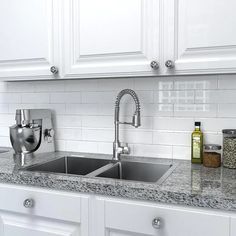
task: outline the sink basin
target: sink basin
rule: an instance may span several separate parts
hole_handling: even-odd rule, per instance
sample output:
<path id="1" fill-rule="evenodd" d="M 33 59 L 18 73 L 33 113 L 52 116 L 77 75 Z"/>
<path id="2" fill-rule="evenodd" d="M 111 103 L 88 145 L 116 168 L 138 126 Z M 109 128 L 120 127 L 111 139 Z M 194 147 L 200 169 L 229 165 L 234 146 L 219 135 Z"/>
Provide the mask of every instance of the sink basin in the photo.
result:
<path id="1" fill-rule="evenodd" d="M 57 159 L 40 164 L 38 164 L 24 168 L 21 170 L 34 171 L 47 172 L 67 174 L 80 175 L 91 177 L 97 177 L 117 179 L 133 181 L 156 183 L 160 183 L 171 173 L 175 166 L 168 164 L 162 164 L 146 163 L 131 161 L 113 161 L 105 159 L 100 159 L 90 158 L 71 156 L 65 156 Z"/>
<path id="2" fill-rule="evenodd" d="M 122 161 L 115 164 L 110 168 L 97 176 L 98 177 L 109 178 L 126 180 L 144 182 L 156 182 L 161 183 L 173 170 L 174 166 L 172 165 L 162 164 L 144 163 L 136 162 Z"/>
<path id="3" fill-rule="evenodd" d="M 64 157 L 54 160 L 45 163 L 32 166 L 25 168 L 24 170 L 32 171 L 49 172 L 80 175 L 86 175 L 110 163 L 110 160 L 98 159 L 87 158 L 81 157 L 77 157 L 67 156 L 69 157 Z"/>

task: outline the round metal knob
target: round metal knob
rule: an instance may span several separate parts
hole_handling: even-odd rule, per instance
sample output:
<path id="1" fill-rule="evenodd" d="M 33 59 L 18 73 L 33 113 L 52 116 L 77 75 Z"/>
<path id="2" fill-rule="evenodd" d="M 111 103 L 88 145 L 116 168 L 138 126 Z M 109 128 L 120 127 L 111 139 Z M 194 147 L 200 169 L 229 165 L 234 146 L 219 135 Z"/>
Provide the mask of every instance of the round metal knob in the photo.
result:
<path id="1" fill-rule="evenodd" d="M 56 74 L 58 73 L 58 68 L 54 66 L 53 65 L 50 69 L 51 73 L 55 75 Z"/>
<path id="2" fill-rule="evenodd" d="M 49 142 L 47 143 L 51 143 L 53 141 L 53 137 L 54 137 L 55 132 L 52 128 L 50 129 L 45 129 L 44 134 L 45 141 L 46 140 Z"/>
<path id="3" fill-rule="evenodd" d="M 25 199 L 23 203 L 24 207 L 28 208 L 32 208 L 34 205 L 34 200 L 32 199 L 26 199 L 26 201 Z"/>
<path id="4" fill-rule="evenodd" d="M 159 218 L 154 218 L 152 222 L 152 226 L 156 229 L 160 229 L 161 227 L 161 219 Z"/>
<path id="5" fill-rule="evenodd" d="M 170 69 L 174 68 L 174 62 L 172 60 L 168 60 L 165 62 L 165 66 L 169 69 Z"/>
<path id="6" fill-rule="evenodd" d="M 155 70 L 159 69 L 159 63 L 156 61 L 152 61 L 150 64 L 150 65 L 153 70 Z"/>

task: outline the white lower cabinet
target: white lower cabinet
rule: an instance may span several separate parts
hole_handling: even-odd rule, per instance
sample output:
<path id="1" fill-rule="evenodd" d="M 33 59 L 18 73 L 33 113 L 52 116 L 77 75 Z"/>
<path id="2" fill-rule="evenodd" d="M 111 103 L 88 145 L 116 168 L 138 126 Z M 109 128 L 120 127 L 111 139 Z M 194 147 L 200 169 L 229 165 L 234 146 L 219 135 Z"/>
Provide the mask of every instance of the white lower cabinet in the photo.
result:
<path id="1" fill-rule="evenodd" d="M 162 206 L 158 204 L 140 203 L 140 202 L 120 200 L 107 200 L 102 198 L 97 200 L 97 211 L 105 215 L 100 220 L 99 224 L 97 224 L 98 229 L 97 230 L 99 236 L 230 236 L 230 217 L 222 213 L 207 211 L 176 207 Z M 152 224 L 154 218 L 156 221 L 156 229 Z M 231 236 L 236 236 L 234 232 Z"/>
<path id="2" fill-rule="evenodd" d="M 80 194 L 34 188 L 0 184 L 0 236 L 236 236 L 236 214 L 218 211 L 177 206 L 162 205 L 155 203 L 121 199 L 117 199 L 109 197 L 102 197 L 91 195 Z"/>
<path id="3" fill-rule="evenodd" d="M 66 193 L 46 190 L 25 188 L 13 186 L 0 186 L 0 236 L 88 236 L 89 234 L 88 220 L 89 198 L 85 196 L 81 196 L 77 194 Z M 32 201 L 33 205 L 27 208 L 24 204 L 28 199 L 28 202 Z"/>

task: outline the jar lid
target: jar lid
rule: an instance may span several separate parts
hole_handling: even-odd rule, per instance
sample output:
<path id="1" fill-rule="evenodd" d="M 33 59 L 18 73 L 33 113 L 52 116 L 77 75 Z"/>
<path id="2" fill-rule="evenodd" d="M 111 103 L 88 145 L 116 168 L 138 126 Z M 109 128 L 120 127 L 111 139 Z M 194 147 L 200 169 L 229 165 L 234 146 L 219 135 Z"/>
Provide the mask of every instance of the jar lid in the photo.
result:
<path id="1" fill-rule="evenodd" d="M 205 144 L 204 146 L 205 150 L 221 150 L 221 145 L 215 144 Z"/>
<path id="2" fill-rule="evenodd" d="M 223 129 L 222 132 L 223 134 L 236 135 L 236 129 Z"/>

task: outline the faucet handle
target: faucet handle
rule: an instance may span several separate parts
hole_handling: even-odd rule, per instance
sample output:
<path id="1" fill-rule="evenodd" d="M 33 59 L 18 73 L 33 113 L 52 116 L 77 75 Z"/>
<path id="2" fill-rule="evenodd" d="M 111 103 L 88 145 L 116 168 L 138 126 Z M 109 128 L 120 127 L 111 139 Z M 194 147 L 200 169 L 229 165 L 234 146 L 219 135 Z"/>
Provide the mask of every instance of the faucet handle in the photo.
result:
<path id="1" fill-rule="evenodd" d="M 129 148 L 128 143 L 121 143 L 122 153 L 123 154 L 130 154 L 130 146 Z"/>

